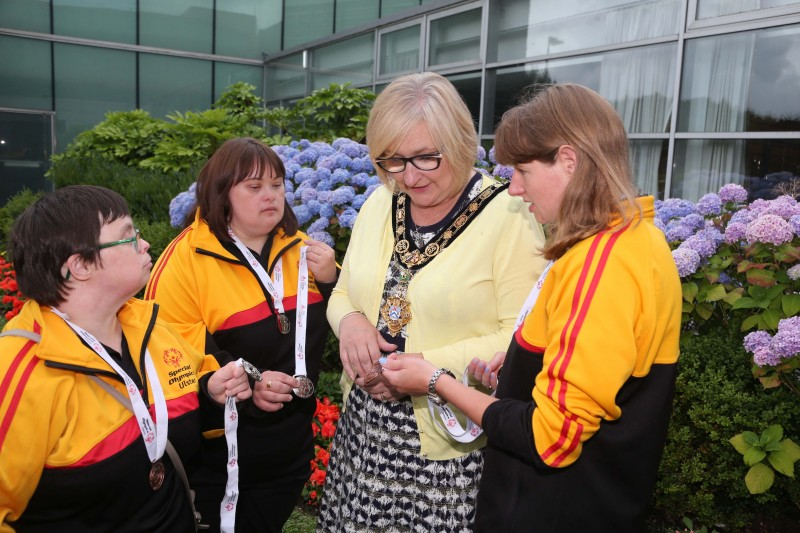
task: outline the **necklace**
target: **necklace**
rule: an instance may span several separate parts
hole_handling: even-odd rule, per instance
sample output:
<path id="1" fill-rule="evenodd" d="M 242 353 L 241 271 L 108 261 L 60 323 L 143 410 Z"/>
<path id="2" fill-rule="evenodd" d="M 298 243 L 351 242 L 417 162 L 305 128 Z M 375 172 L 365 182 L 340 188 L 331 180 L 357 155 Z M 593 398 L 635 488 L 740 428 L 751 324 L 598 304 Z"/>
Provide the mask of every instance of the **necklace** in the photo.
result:
<path id="1" fill-rule="evenodd" d="M 418 244 L 411 234 L 412 230 L 406 222 L 411 220 L 407 213 L 408 202 L 405 193 L 398 193 L 393 198 L 395 246 L 393 253 L 400 269 L 398 283 L 387 296 L 380 312 L 391 335 L 396 336 L 412 319 L 410 303 L 406 297 L 409 284 L 416 272 L 431 261 L 459 236 L 475 217 L 492 198 L 507 188 L 508 184 L 495 183 L 481 192 L 456 213 L 451 222 L 440 229 L 427 244 L 422 242 Z"/>

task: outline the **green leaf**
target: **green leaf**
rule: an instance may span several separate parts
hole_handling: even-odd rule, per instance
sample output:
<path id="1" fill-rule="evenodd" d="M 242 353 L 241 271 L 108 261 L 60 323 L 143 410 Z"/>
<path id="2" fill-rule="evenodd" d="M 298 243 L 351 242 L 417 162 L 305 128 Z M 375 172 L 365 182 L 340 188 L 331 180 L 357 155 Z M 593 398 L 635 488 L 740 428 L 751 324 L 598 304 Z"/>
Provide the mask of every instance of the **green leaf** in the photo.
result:
<path id="1" fill-rule="evenodd" d="M 758 463 L 751 467 L 745 477 L 745 483 L 748 489 L 751 494 L 760 494 L 765 492 L 773 485 L 775 475 L 773 470 L 762 463 Z"/>
<path id="2" fill-rule="evenodd" d="M 776 283 L 774 275 L 771 271 L 755 268 L 748 270 L 746 274 L 747 282 L 753 285 L 763 287 L 771 287 Z"/>
<path id="3" fill-rule="evenodd" d="M 762 432 L 762 437 L 766 437 L 768 442 L 779 442 L 783 439 L 784 431 L 781 425 L 777 424 L 772 424 L 767 429 Z"/>
<path id="4" fill-rule="evenodd" d="M 713 312 L 713 307 L 706 303 L 698 303 L 695 308 L 695 311 L 702 319 L 707 320 L 712 316 Z"/>
<path id="5" fill-rule="evenodd" d="M 753 328 L 757 326 L 760 320 L 760 315 L 752 315 L 743 320 L 741 327 L 741 331 L 746 331 Z"/>
<path id="6" fill-rule="evenodd" d="M 767 457 L 770 464 L 775 470 L 789 477 L 794 478 L 794 463 L 784 451 L 773 451 Z"/>
<path id="7" fill-rule="evenodd" d="M 746 442 L 742 433 L 740 433 L 729 439 L 729 441 L 738 452 L 743 455 L 753 446 Z"/>
<path id="8" fill-rule="evenodd" d="M 800 447 L 790 439 L 786 437 L 781 443 L 783 450 L 793 462 L 800 460 Z"/>
<path id="9" fill-rule="evenodd" d="M 698 292 L 698 287 L 696 283 L 692 282 L 683 282 L 682 285 L 682 289 L 683 299 L 687 302 L 692 302 L 696 296 Z"/>
<path id="10" fill-rule="evenodd" d="M 710 289 L 703 300 L 707 302 L 712 302 L 724 299 L 727 293 L 723 285 L 717 283 L 711 290 Z"/>
<path id="11" fill-rule="evenodd" d="M 744 291 L 741 287 L 736 288 L 736 289 L 729 291 L 723 300 L 727 303 L 733 306 L 741 299 Z"/>
<path id="12" fill-rule="evenodd" d="M 797 315 L 800 311 L 800 294 L 786 294 L 782 296 L 782 301 L 781 303 L 783 312 L 787 317 L 791 317 Z"/>
<path id="13" fill-rule="evenodd" d="M 737 309 L 744 309 L 755 308 L 759 306 L 757 301 L 750 297 L 742 297 L 733 304 L 732 309 L 736 310 Z"/>
<path id="14" fill-rule="evenodd" d="M 767 455 L 765 451 L 756 447 L 751 447 L 744 455 L 744 461 L 746 465 L 751 466 L 761 462 Z"/>
<path id="15" fill-rule="evenodd" d="M 783 318 L 778 312 L 768 309 L 760 315 L 761 317 L 762 329 L 773 330 L 777 330 L 779 321 Z"/>
<path id="16" fill-rule="evenodd" d="M 756 446 L 759 442 L 759 436 L 755 433 L 751 431 L 746 431 L 741 434 L 745 442 L 751 446 Z"/>

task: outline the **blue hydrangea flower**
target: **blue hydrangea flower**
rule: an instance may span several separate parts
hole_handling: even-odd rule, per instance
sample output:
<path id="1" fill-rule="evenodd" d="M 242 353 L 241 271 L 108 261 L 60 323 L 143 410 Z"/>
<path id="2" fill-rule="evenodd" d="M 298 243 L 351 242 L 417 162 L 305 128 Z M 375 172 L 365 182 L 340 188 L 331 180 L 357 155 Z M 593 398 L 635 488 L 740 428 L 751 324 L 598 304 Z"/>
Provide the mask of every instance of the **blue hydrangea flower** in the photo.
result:
<path id="1" fill-rule="evenodd" d="M 355 222 L 358 213 L 355 209 L 351 208 L 347 208 L 338 215 L 338 221 L 339 225 L 345 228 L 352 228 Z"/>
<path id="2" fill-rule="evenodd" d="M 788 277 L 792 280 L 796 281 L 796 280 L 800 279 L 800 264 L 796 264 L 788 269 L 787 272 Z"/>
<path id="3" fill-rule="evenodd" d="M 352 201 L 355 196 L 355 192 L 353 188 L 349 186 L 342 186 L 332 192 L 330 199 L 330 203 L 334 205 L 340 205 L 348 203 Z"/>
<path id="4" fill-rule="evenodd" d="M 687 200 L 676 198 L 671 198 L 661 202 L 660 207 L 656 212 L 656 216 L 665 222 L 666 222 L 674 218 L 681 218 L 695 213 L 695 207 L 693 203 Z"/>
<path id="5" fill-rule="evenodd" d="M 330 182 L 333 186 L 347 182 L 351 175 L 346 169 L 341 168 L 337 168 L 337 169 L 333 171 L 330 178 Z"/>
<path id="6" fill-rule="evenodd" d="M 359 210 L 363 205 L 366 200 L 366 198 L 365 194 L 358 194 L 356 195 L 355 195 L 351 204 L 354 209 Z"/>
<path id="7" fill-rule="evenodd" d="M 312 148 L 308 148 L 299 153 L 295 158 L 298 163 L 302 165 L 309 165 L 315 163 L 319 156 L 318 152 Z"/>
<path id="8" fill-rule="evenodd" d="M 513 173 L 513 168 L 509 166 L 501 165 L 496 165 L 492 173 L 494 176 L 499 177 L 503 179 L 510 180 Z"/>
<path id="9" fill-rule="evenodd" d="M 309 235 L 316 232 L 325 230 L 329 225 L 329 218 L 320 217 L 310 224 L 307 229 L 307 232 Z"/>
<path id="10" fill-rule="evenodd" d="M 329 246 L 334 247 L 335 243 L 331 235 L 326 231 L 317 231 L 309 234 L 312 239 L 325 243 Z"/>
<path id="11" fill-rule="evenodd" d="M 690 248 L 684 248 L 682 247 L 672 251 L 672 255 L 677 267 L 678 271 L 680 277 L 686 277 L 695 273 L 701 261 L 699 254 L 694 250 Z"/>
<path id="12" fill-rule="evenodd" d="M 800 215 L 795 215 L 790 218 L 789 221 L 795 233 L 795 235 L 800 236 Z"/>
<path id="13" fill-rule="evenodd" d="M 772 244 L 776 246 L 789 242 L 794 238 L 794 232 L 790 223 L 779 216 L 771 214 L 766 214 L 759 217 L 748 225 L 745 232 L 746 239 L 749 244 L 753 244 L 757 242 Z"/>
<path id="14" fill-rule="evenodd" d="M 334 216 L 335 213 L 334 208 L 330 203 L 323 202 L 322 200 L 318 198 L 320 202 L 320 209 L 319 216 L 327 220 Z M 325 229 L 324 227 L 319 229 Z"/>
<path id="15" fill-rule="evenodd" d="M 294 205 L 292 208 L 298 221 L 301 226 L 307 223 L 311 218 L 313 214 L 307 205 Z"/>
<path id="16" fill-rule="evenodd" d="M 491 149 L 490 149 L 488 154 L 489 160 L 492 164 L 497 165 L 497 161 L 495 155 L 495 148 L 493 145 Z"/>

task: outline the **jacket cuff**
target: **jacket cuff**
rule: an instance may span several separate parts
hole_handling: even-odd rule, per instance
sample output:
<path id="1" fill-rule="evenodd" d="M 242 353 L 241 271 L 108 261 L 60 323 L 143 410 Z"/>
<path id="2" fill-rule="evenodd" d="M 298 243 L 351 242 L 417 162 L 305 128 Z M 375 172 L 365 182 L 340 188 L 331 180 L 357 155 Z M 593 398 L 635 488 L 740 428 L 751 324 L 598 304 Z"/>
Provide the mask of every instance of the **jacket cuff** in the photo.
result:
<path id="1" fill-rule="evenodd" d="M 481 423 L 492 447 L 499 449 L 534 467 L 550 468 L 543 463 L 535 447 L 532 424 L 532 417 L 535 406 L 533 401 L 525 402 L 509 398 L 504 398 L 491 404 L 485 411 Z"/>

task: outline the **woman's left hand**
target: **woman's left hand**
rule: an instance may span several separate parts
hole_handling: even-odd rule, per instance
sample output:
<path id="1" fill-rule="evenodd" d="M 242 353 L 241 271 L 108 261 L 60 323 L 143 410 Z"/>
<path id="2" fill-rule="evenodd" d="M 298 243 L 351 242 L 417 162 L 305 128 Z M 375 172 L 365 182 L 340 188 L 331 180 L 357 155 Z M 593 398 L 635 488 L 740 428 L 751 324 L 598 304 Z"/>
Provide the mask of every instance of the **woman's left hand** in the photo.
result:
<path id="1" fill-rule="evenodd" d="M 307 247 L 307 255 L 308 267 L 317 282 L 330 283 L 336 281 L 337 277 L 334 249 L 322 242 L 309 238 L 304 241 Z"/>
<path id="2" fill-rule="evenodd" d="M 418 354 L 391 354 L 383 366 L 382 377 L 400 393 L 418 396 L 428 394 L 428 382 L 436 368 L 433 364 L 423 358 L 414 355 Z"/>
<path id="3" fill-rule="evenodd" d="M 217 403 L 224 404 L 228 396 L 236 396 L 237 400 L 245 400 L 251 397 L 252 391 L 249 386 L 248 377 L 243 367 L 239 366 L 235 362 L 231 362 L 214 372 L 209 379 L 207 385 L 209 394 Z"/>

